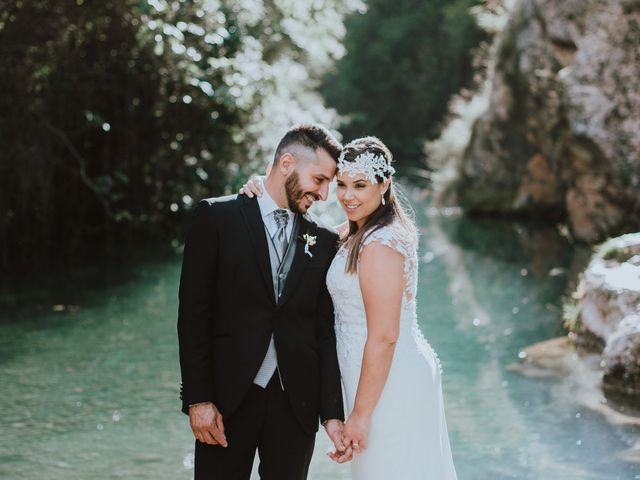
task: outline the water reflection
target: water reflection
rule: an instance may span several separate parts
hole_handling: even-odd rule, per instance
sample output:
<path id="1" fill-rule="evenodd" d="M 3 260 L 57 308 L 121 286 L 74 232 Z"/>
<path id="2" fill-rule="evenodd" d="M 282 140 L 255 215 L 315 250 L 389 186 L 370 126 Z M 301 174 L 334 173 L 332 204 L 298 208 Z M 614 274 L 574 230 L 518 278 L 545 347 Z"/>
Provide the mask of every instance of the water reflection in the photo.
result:
<path id="1" fill-rule="evenodd" d="M 420 303 L 423 328 L 441 354 L 445 367 L 445 385 L 449 419 L 460 478 L 577 479 L 634 478 L 640 471 L 638 467 L 616 458 L 639 435 L 631 429 L 618 429 L 610 426 L 597 414 L 577 412 L 578 405 L 571 382 L 560 380 L 531 380 L 506 371 L 506 366 L 517 360 L 522 348 L 532 343 L 563 334 L 560 318 L 561 297 L 588 259 L 588 249 L 575 248 L 552 228 L 541 226 L 525 226 L 492 220 L 433 215 L 423 219 L 423 249 L 433 253 L 423 268 Z"/>
<path id="2" fill-rule="evenodd" d="M 525 346 L 563 333 L 560 318 L 561 296 L 585 262 L 588 251 L 575 248 L 552 228 L 426 214 L 428 205 L 424 202 L 418 219 L 421 226 L 421 272 L 418 298 L 421 327 L 443 362 L 448 422 L 460 479 L 554 479 L 638 479 L 639 466 L 619 459 L 619 454 L 638 440 L 638 430 L 608 425 L 601 416 L 575 402 L 576 386 L 565 380 L 534 380 L 506 371 Z M 178 411 L 177 386 L 179 377 L 175 324 L 179 259 L 146 263 L 110 287 L 99 274 L 100 288 L 92 288 L 86 276 L 39 299 L 19 310 L 20 320 L 13 318 L 16 309 L 5 309 L 0 327 L 0 382 L 3 386 L 0 406 L 3 416 L 0 426 L 0 476 L 4 479 L 192 478 L 192 441 L 186 418 Z M 331 464 L 323 455 L 328 442 L 320 435 L 310 479 L 348 479 L 348 469 Z"/>

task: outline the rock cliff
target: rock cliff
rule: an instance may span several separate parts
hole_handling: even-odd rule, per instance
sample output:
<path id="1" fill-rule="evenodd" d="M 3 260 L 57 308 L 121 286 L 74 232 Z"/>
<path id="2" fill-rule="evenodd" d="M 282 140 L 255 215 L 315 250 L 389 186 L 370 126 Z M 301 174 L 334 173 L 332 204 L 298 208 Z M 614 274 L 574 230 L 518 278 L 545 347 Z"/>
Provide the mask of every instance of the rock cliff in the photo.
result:
<path id="1" fill-rule="evenodd" d="M 446 160 L 449 173 L 439 192 L 446 192 L 444 203 L 457 203 L 471 213 L 544 216 L 566 220 L 573 238 L 590 243 L 600 241 L 610 236 L 640 229 L 640 0 L 518 0 L 509 12 L 507 24 L 495 37 L 490 60 L 490 71 L 484 88 L 485 108 L 473 124 L 469 140 L 454 161 Z"/>

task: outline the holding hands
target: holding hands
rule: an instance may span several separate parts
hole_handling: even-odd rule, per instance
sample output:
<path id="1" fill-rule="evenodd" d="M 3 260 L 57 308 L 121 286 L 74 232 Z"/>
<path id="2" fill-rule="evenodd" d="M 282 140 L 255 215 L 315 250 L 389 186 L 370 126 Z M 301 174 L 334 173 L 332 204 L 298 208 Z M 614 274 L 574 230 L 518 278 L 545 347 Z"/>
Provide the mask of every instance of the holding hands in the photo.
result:
<path id="1" fill-rule="evenodd" d="M 344 445 L 350 445 L 354 453 L 362 453 L 367 447 L 367 440 L 369 432 L 371 419 L 370 416 L 365 416 L 353 411 L 344 426 L 342 434 Z"/>
<path id="2" fill-rule="evenodd" d="M 338 463 L 344 463 L 350 460 L 353 455 L 353 451 L 350 445 L 345 445 L 343 438 L 343 433 L 344 425 L 342 421 L 334 419 L 326 421 L 325 430 L 335 446 L 335 451 L 326 453 L 330 459 Z"/>
<path id="3" fill-rule="evenodd" d="M 352 459 L 354 454 L 363 453 L 367 446 L 367 440 L 369 432 L 371 419 L 371 416 L 362 415 L 354 411 L 344 424 L 338 420 L 330 420 L 325 424 L 325 429 L 335 446 L 335 450 L 327 454 L 332 460 L 338 463 L 344 463 Z"/>

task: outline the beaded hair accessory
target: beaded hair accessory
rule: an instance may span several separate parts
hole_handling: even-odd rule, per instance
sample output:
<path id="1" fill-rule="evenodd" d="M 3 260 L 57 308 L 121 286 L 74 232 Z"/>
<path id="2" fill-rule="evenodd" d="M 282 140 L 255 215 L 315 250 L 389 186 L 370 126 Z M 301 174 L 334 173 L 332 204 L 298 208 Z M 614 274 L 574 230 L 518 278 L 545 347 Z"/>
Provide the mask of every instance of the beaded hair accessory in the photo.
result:
<path id="1" fill-rule="evenodd" d="M 357 156 L 354 161 L 346 161 L 344 157 L 344 152 L 341 153 L 338 159 L 337 168 L 340 173 L 347 173 L 350 177 L 354 177 L 359 174 L 364 174 L 367 179 L 373 184 L 377 183 L 376 176 L 384 178 L 389 178 L 395 173 L 395 169 L 387 163 L 383 155 L 376 155 L 369 151 L 365 151 Z"/>

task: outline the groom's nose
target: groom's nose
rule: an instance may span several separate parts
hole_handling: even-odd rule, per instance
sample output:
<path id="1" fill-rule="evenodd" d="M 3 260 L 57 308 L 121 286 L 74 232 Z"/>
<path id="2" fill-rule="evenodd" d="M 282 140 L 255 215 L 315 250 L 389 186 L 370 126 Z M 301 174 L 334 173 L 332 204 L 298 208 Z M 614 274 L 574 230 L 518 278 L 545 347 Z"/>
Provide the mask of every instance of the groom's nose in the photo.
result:
<path id="1" fill-rule="evenodd" d="M 329 186 L 328 182 L 324 182 L 320 188 L 318 194 L 321 199 L 321 200 L 326 201 L 328 197 L 329 187 Z"/>

